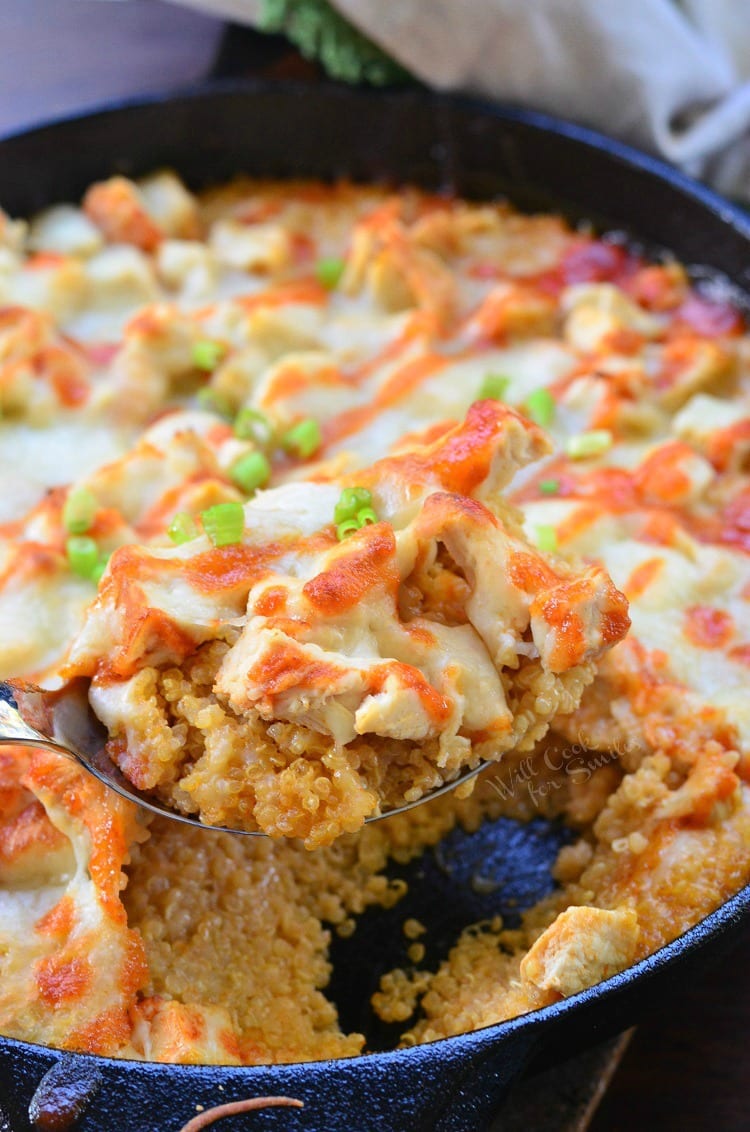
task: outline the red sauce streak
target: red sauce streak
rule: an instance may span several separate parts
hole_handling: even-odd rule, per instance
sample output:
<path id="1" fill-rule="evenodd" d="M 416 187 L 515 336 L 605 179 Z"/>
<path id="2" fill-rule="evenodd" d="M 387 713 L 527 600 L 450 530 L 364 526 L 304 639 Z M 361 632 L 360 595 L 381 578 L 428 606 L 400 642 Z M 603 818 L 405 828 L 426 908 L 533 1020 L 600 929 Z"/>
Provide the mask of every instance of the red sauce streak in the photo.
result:
<path id="1" fill-rule="evenodd" d="M 46 270 L 58 268 L 66 263 L 66 257 L 60 253 L 48 252 L 38 252 L 28 257 L 25 265 L 27 269 L 34 270 Z"/>
<path id="2" fill-rule="evenodd" d="M 445 491 L 470 496 L 480 483 L 486 478 L 495 447 L 496 438 L 504 429 L 509 418 L 518 418 L 513 410 L 500 408 L 495 400 L 475 401 L 470 407 L 464 423 L 442 441 L 437 449 L 426 456 L 408 452 L 393 458 L 404 479 L 424 483 L 426 474 L 437 480 Z M 532 432 L 536 427 L 525 423 L 527 430 Z"/>
<path id="3" fill-rule="evenodd" d="M 705 541 L 716 542 L 731 546 L 746 553 L 750 553 L 750 487 L 746 487 L 725 505 L 719 518 L 708 519 L 696 526 L 696 535 Z"/>
<path id="4" fill-rule="evenodd" d="M 74 926 L 75 918 L 75 906 L 71 895 L 66 895 L 45 914 L 35 925 L 35 929 L 39 934 L 64 937 L 69 935 Z"/>
<path id="5" fill-rule="evenodd" d="M 282 399 L 291 399 L 297 394 L 303 394 L 311 385 L 311 376 L 303 366 L 292 364 L 288 364 L 277 370 L 264 395 L 267 404 Z M 316 370 L 312 379 L 316 385 L 342 386 L 347 387 L 350 383 L 343 376 L 340 370 L 333 366 L 327 366 Z"/>
<path id="6" fill-rule="evenodd" d="M 693 458 L 693 450 L 686 444 L 676 441 L 663 444 L 646 457 L 634 473 L 633 478 L 636 487 L 643 498 L 660 504 L 680 504 L 691 491 L 692 482 L 681 466 Z"/>
<path id="7" fill-rule="evenodd" d="M 252 295 L 237 297 L 234 301 L 246 311 L 250 312 L 263 307 L 275 307 L 293 303 L 324 306 L 328 301 L 328 291 L 316 280 L 311 278 L 291 281 Z"/>
<path id="8" fill-rule="evenodd" d="M 730 614 L 725 611 L 706 606 L 694 606 L 686 610 L 685 619 L 685 634 L 692 643 L 698 647 L 708 649 L 716 649 L 724 647 L 731 638 L 734 632 L 734 623 Z"/>
<path id="9" fill-rule="evenodd" d="M 0 863 L 11 864 L 28 851 L 53 850 L 63 847 L 64 837 L 50 821 L 42 805 L 37 801 L 32 801 L 13 817 L 4 819 L 0 829 Z"/>
<path id="10" fill-rule="evenodd" d="M 685 300 L 688 289 L 684 276 L 679 268 L 662 265 L 650 265 L 637 270 L 627 283 L 626 290 L 639 304 L 649 310 L 661 312 L 675 309 Z"/>
<path id="11" fill-rule="evenodd" d="M 80 1049 L 90 1053 L 105 1055 L 110 1054 L 130 1038 L 132 1031 L 132 1024 L 127 1009 L 116 1006 L 104 1011 L 96 1018 L 73 1030 L 68 1037 L 68 1048 Z"/>
<path id="12" fill-rule="evenodd" d="M 513 585 L 524 592 L 532 594 L 555 585 L 560 581 L 550 567 L 540 558 L 529 553 L 518 552 L 511 556 L 508 563 L 508 572 Z"/>
<path id="13" fill-rule="evenodd" d="M 381 366 L 397 357 L 406 350 L 410 343 L 421 335 L 430 334 L 434 329 L 430 316 L 425 311 L 417 310 L 411 316 L 399 335 L 385 344 L 382 349 L 373 356 L 356 367 L 348 376 L 356 384 L 362 384 Z"/>
<path id="14" fill-rule="evenodd" d="M 642 595 L 658 577 L 664 567 L 664 560 L 659 557 L 652 557 L 643 562 L 631 572 L 624 586 L 625 593 L 630 600 L 634 600 Z"/>
<path id="15" fill-rule="evenodd" d="M 720 473 L 730 470 L 741 471 L 743 463 L 750 448 L 750 418 L 746 418 L 713 433 L 709 439 L 706 454 L 713 465 Z"/>
<path id="16" fill-rule="evenodd" d="M 583 622 L 579 614 L 571 608 L 568 594 L 553 591 L 542 603 L 539 612 L 542 617 L 555 631 L 554 646 L 548 662 L 552 672 L 561 672 L 578 664 L 582 661 L 586 651 L 586 639 Z"/>
<path id="17" fill-rule="evenodd" d="M 370 404 L 345 411 L 327 422 L 324 427 L 324 442 L 326 446 L 337 442 L 365 428 L 383 409 L 400 401 L 429 377 L 447 365 L 450 359 L 436 354 L 426 354 L 406 363 L 395 372 L 378 392 Z"/>
<path id="18" fill-rule="evenodd" d="M 269 562 L 278 557 L 282 552 L 282 547 L 273 544 L 261 547 L 255 547 L 243 545 L 234 545 L 212 549 L 188 559 L 179 565 L 188 583 L 200 592 L 210 594 L 234 589 L 245 584 L 253 578 L 260 578 L 265 572 Z"/>
<path id="19" fill-rule="evenodd" d="M 292 645 L 286 644 L 277 647 L 264 655 L 262 662 L 252 666 L 247 673 L 248 680 L 262 688 L 266 697 L 276 697 L 296 687 L 303 686 L 308 689 L 313 688 L 331 686 L 341 674 L 335 665 L 322 661 L 312 660 L 299 652 Z"/>
<path id="20" fill-rule="evenodd" d="M 734 661 L 750 667 L 750 643 L 745 643 L 733 647 L 729 652 L 729 657 Z"/>
<path id="21" fill-rule="evenodd" d="M 304 585 L 303 592 L 312 605 L 326 615 L 334 616 L 345 612 L 361 601 L 369 590 L 385 585 L 390 592 L 395 592 L 399 580 L 395 562 L 396 543 L 392 527 L 384 522 L 367 529 L 363 536 L 355 536 L 351 551 L 339 557 L 331 568 L 313 578 Z"/>
<path id="22" fill-rule="evenodd" d="M 389 677 L 394 677 L 399 685 L 413 691 L 418 697 L 425 712 L 436 725 L 443 725 L 449 718 L 452 711 L 451 702 L 434 688 L 417 668 L 402 662 L 390 661 L 386 665 L 378 666 L 371 675 L 369 685 L 371 693 L 378 694 L 385 689 Z"/>
<path id="23" fill-rule="evenodd" d="M 283 611 L 286 605 L 287 595 L 287 590 L 282 586 L 271 586 L 262 593 L 255 602 L 255 612 L 260 615 L 265 616 L 272 616 L 278 614 Z"/>
<path id="24" fill-rule="evenodd" d="M 663 546 L 673 546 L 679 535 L 682 525 L 678 517 L 668 511 L 662 510 L 656 510 L 645 513 L 643 525 L 636 536 L 644 541 Z"/>
<path id="25" fill-rule="evenodd" d="M 608 596 L 610 605 L 602 611 L 600 627 L 603 645 L 607 646 L 616 643 L 624 638 L 631 625 L 631 620 L 629 616 L 627 598 L 616 589 L 614 585 L 610 585 Z"/>
<path id="26" fill-rule="evenodd" d="M 92 975 L 90 964 L 85 958 L 77 957 L 66 959 L 53 955 L 40 960 L 36 967 L 36 980 L 41 1000 L 50 1007 L 56 1007 L 66 1002 L 80 1000 L 91 983 Z"/>

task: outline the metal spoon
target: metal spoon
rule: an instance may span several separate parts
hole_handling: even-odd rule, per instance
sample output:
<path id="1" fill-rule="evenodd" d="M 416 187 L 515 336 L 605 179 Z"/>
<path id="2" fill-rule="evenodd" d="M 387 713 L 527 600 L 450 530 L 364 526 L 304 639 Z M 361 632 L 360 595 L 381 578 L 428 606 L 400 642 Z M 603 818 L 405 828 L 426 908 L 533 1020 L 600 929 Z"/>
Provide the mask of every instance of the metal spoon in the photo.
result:
<path id="1" fill-rule="evenodd" d="M 22 682 L 14 683 L 0 682 L 0 746 L 10 744 L 47 749 L 73 760 L 104 784 L 128 800 L 161 816 L 207 830 L 217 830 L 253 836 L 268 836 L 261 831 L 252 831 L 208 824 L 198 819 L 171 809 L 135 787 L 122 773 L 106 753 L 107 731 L 91 710 L 84 681 L 74 682 L 57 691 L 50 692 Z M 368 823 L 406 811 L 449 792 L 478 774 L 488 763 L 483 762 L 459 777 L 416 800 L 367 818 Z"/>

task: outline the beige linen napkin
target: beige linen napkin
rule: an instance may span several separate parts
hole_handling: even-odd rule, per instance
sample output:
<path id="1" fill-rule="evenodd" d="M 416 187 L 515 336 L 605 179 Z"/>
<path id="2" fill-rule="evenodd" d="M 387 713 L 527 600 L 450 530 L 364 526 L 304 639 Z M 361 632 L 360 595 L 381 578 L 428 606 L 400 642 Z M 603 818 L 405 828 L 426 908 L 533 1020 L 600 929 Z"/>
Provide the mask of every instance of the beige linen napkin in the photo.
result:
<path id="1" fill-rule="evenodd" d="M 422 80 L 438 89 L 478 94 L 537 108 L 592 126 L 664 156 L 695 175 L 706 178 L 727 194 L 750 200 L 750 0 L 332 0 L 341 14 Z M 244 22 L 257 23 L 263 0 L 184 0 L 192 6 Z"/>

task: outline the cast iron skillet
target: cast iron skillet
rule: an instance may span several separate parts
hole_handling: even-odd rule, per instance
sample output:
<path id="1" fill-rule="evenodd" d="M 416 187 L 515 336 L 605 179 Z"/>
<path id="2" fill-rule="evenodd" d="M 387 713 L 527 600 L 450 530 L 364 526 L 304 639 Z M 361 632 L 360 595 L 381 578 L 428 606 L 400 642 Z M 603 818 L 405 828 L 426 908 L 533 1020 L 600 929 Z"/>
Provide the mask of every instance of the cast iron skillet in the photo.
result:
<path id="1" fill-rule="evenodd" d="M 176 1132 L 196 1109 L 252 1095 L 284 1094 L 304 1100 L 303 1110 L 283 1109 L 226 1120 L 226 1130 L 259 1127 L 318 1132 L 464 1132 L 486 1129 L 511 1080 L 525 1067 L 551 1062 L 622 1029 L 675 993 L 708 960 L 730 944 L 750 908 L 750 885 L 676 941 L 616 977 L 566 1001 L 483 1030 L 418 1047 L 393 1051 L 394 1034 L 372 1017 L 368 1001 L 383 971 L 406 961 L 401 923 L 413 915 L 428 925 L 428 960 L 437 963 L 465 925 L 499 912 L 510 922 L 552 887 L 548 870 L 568 832 L 540 819 L 525 825 L 502 819 L 469 836 L 457 830 L 437 850 L 398 873 L 410 881 L 408 896 L 394 910 L 368 910 L 351 939 L 333 942 L 334 977 L 329 992 L 339 1009 L 343 1028 L 363 1030 L 374 1053 L 355 1059 L 266 1067 L 165 1066 L 72 1055 L 0 1038 L 0 1096 L 8 1127 L 17 1132 L 29 1130 L 28 1104 L 43 1074 L 50 1068 L 84 1098 L 79 1128 L 89 1132 Z M 24 216 L 49 203 L 78 198 L 90 182 L 117 171 L 136 175 L 167 164 L 197 187 L 244 171 L 274 176 L 350 177 L 365 181 L 384 178 L 481 197 L 505 193 L 523 207 L 547 207 L 627 232 L 652 249 L 666 246 L 687 264 L 721 273 L 740 291 L 750 291 L 750 221 L 741 212 L 663 164 L 591 132 L 541 115 L 411 91 L 375 95 L 334 87 L 234 83 L 115 108 L 46 126 L 0 142 L 0 202 L 9 212 Z"/>

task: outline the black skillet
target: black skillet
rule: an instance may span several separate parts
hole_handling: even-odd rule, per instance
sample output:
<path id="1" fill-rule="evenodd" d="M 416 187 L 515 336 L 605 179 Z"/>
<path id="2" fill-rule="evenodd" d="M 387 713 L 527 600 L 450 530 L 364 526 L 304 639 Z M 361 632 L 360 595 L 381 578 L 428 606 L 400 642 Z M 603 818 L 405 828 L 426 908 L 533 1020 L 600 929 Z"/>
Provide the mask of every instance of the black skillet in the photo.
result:
<path id="1" fill-rule="evenodd" d="M 317 1132 L 466 1132 L 487 1129 L 512 1079 L 525 1068 L 550 1063 L 617 1032 L 663 1002 L 732 941 L 750 908 L 750 885 L 669 946 L 612 979 L 564 1002 L 483 1030 L 411 1049 L 393 1050 L 394 1034 L 373 1018 L 368 1002 L 382 972 L 406 961 L 401 923 L 414 915 L 429 927 L 428 961 L 437 964 L 465 925 L 499 912 L 509 921 L 550 889 L 549 868 L 567 831 L 540 819 L 523 826 L 503 819 L 470 836 L 455 832 L 436 850 L 400 873 L 409 879 L 409 895 L 394 910 L 365 913 L 352 939 L 333 942 L 334 977 L 329 990 L 345 1028 L 365 1031 L 372 1053 L 362 1058 L 295 1065 L 245 1068 L 153 1065 L 60 1053 L 0 1037 L 0 1131 L 28 1132 L 28 1104 L 43 1074 L 53 1066 L 86 1103 L 78 1126 L 85 1132 L 176 1132 L 201 1103 L 204 1107 L 253 1095 L 284 1094 L 304 1100 L 303 1110 L 281 1109 L 226 1120 L 227 1132 L 260 1127 Z M 334 87 L 235 83 L 116 108 L 57 123 L 0 141 L 0 204 L 20 217 L 53 202 L 77 199 L 91 181 L 117 171 L 136 175 L 164 165 L 174 167 L 194 187 L 226 179 L 240 171 L 279 177 L 297 175 L 409 182 L 480 198 L 504 193 L 524 208 L 550 208 L 620 231 L 653 249 L 668 248 L 700 274 L 720 274 L 741 292 L 750 292 L 750 221 L 741 212 L 663 164 L 590 132 L 541 115 L 411 91 L 375 95 Z"/>

